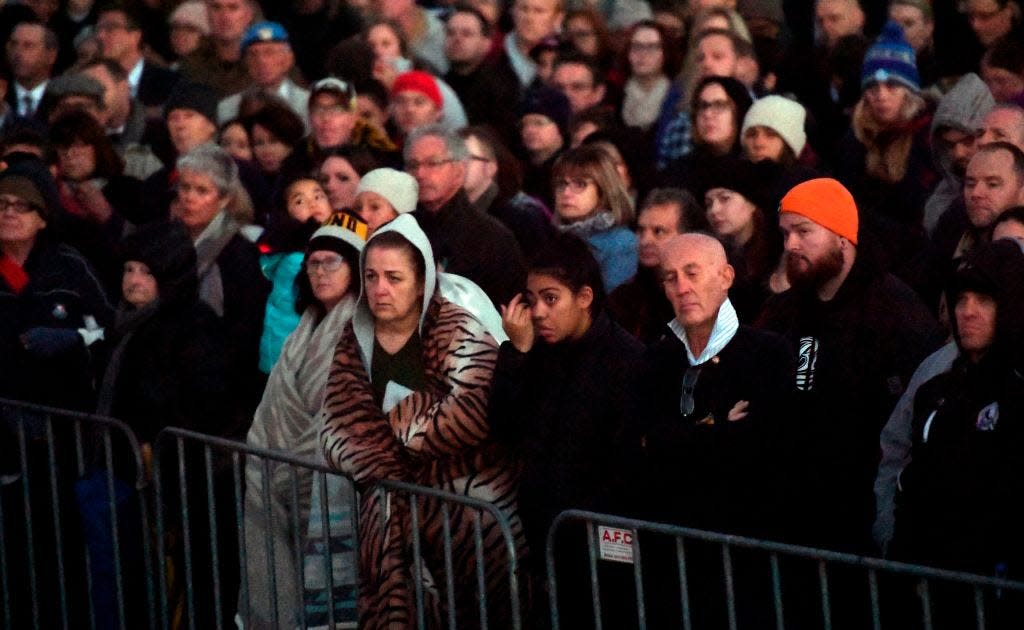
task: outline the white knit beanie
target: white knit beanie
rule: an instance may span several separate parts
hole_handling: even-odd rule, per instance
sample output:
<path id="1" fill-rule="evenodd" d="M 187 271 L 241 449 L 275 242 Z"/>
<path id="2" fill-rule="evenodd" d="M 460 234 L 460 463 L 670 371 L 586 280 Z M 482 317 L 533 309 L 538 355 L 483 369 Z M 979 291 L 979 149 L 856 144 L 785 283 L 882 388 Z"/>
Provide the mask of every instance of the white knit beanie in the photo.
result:
<path id="1" fill-rule="evenodd" d="M 201 0 L 188 0 L 179 5 L 170 15 L 168 21 L 169 25 L 181 24 L 193 27 L 205 36 L 210 34 L 210 24 L 206 4 Z"/>
<path id="2" fill-rule="evenodd" d="M 415 179 L 407 173 L 390 168 L 379 168 L 369 172 L 361 178 L 356 194 L 366 191 L 377 193 L 386 199 L 393 207 L 398 214 L 412 212 L 416 208 L 418 197 L 418 185 Z"/>
<path id="3" fill-rule="evenodd" d="M 746 132 L 750 127 L 761 126 L 771 129 L 777 133 L 792 150 L 795 155 L 799 157 L 806 144 L 807 138 L 804 127 L 806 115 L 806 110 L 801 104 L 793 100 L 777 95 L 769 95 L 755 101 L 746 114 L 742 127 L 742 133 Z"/>

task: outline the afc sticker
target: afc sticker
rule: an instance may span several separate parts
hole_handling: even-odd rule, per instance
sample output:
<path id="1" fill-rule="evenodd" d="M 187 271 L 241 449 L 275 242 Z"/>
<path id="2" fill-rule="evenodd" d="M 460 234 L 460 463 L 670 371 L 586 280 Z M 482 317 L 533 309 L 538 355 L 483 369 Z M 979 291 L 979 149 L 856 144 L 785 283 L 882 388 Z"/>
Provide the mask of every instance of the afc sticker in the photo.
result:
<path id="1" fill-rule="evenodd" d="M 600 559 L 617 562 L 633 564 L 633 542 L 635 534 L 633 530 L 602 526 L 598 526 L 599 552 Z"/>

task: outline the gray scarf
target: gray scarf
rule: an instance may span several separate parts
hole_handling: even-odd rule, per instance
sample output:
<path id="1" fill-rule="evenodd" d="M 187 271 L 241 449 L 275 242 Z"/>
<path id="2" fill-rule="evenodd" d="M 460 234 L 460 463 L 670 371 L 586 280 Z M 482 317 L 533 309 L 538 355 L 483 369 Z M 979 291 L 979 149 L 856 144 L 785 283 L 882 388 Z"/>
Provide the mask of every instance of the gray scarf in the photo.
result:
<path id="1" fill-rule="evenodd" d="M 217 259 L 232 238 L 239 232 L 240 226 L 222 210 L 200 235 L 195 244 L 198 262 L 197 269 L 199 281 L 199 291 L 200 299 L 209 305 L 220 318 L 224 316 L 224 287 Z"/>
<path id="2" fill-rule="evenodd" d="M 615 219 L 613 215 L 610 211 L 604 210 L 598 212 L 587 218 L 571 223 L 563 223 L 560 219 L 556 219 L 556 225 L 561 231 L 573 234 L 581 238 L 585 239 L 594 234 L 606 231 L 615 226 Z"/>
<path id="3" fill-rule="evenodd" d="M 644 90 L 636 79 L 630 78 L 624 86 L 624 97 L 622 109 L 622 117 L 627 126 L 636 127 L 647 129 L 657 121 L 664 101 L 669 89 L 670 83 L 666 77 L 662 76 L 650 90 Z"/>

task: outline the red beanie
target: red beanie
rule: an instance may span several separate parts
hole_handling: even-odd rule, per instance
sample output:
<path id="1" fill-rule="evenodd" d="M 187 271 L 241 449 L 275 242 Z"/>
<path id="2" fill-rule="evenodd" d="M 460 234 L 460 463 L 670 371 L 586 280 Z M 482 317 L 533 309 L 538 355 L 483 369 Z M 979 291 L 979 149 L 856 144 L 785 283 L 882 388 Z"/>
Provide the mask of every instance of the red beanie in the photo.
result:
<path id="1" fill-rule="evenodd" d="M 415 70 L 400 74 L 396 79 L 391 90 L 392 97 L 404 91 L 412 91 L 419 92 L 427 96 L 436 106 L 439 111 L 443 108 L 443 99 L 434 76 L 427 72 Z"/>
<path id="2" fill-rule="evenodd" d="M 779 209 L 780 213 L 789 212 L 801 215 L 843 237 L 856 246 L 859 222 L 858 211 L 853 196 L 840 182 L 831 178 L 819 178 L 806 181 L 794 187 L 783 197 Z"/>

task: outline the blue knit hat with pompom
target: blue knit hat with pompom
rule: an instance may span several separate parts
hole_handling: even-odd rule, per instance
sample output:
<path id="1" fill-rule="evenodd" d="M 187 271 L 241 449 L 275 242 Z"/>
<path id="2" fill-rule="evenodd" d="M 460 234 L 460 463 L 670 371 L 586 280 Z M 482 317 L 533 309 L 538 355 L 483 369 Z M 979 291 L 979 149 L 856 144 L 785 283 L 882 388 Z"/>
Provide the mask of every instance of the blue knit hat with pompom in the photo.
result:
<path id="1" fill-rule="evenodd" d="M 901 84 L 916 93 L 920 91 L 920 80 L 914 51 L 905 39 L 902 27 L 894 21 L 888 21 L 873 45 L 868 50 L 865 56 L 862 69 L 862 90 L 874 83 L 888 81 Z"/>

